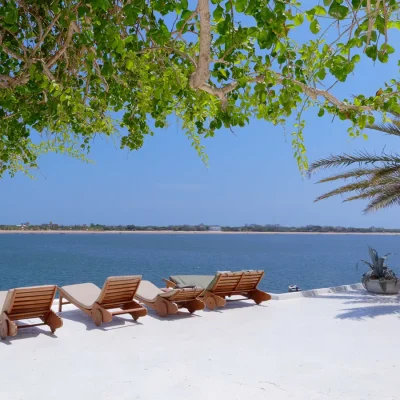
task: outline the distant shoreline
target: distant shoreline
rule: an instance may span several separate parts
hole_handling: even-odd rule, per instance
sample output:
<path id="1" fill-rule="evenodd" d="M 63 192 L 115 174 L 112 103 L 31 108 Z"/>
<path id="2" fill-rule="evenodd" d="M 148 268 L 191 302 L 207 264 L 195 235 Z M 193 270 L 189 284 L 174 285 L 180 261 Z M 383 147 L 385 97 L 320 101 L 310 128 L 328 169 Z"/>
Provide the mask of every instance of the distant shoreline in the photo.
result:
<path id="1" fill-rule="evenodd" d="M 20 234 L 24 235 L 29 234 L 115 234 L 171 234 L 208 235 L 282 235 L 400 235 L 400 233 L 393 232 L 237 232 L 207 231 L 156 231 L 158 230 L 150 231 L 85 231 L 63 230 L 40 230 L 36 231 L 10 230 L 0 230 L 0 234 Z"/>

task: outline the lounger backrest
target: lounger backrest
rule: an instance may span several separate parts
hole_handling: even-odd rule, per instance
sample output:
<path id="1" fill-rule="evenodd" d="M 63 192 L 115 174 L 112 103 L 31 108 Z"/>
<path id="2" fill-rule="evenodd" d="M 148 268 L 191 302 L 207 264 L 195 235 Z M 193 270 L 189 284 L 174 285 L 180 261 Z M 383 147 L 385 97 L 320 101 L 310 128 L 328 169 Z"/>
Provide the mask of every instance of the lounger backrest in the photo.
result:
<path id="1" fill-rule="evenodd" d="M 257 288 L 258 285 L 262 279 L 264 275 L 264 271 L 260 270 L 256 271 L 243 271 L 243 274 L 241 279 L 238 285 L 235 290 L 239 292 L 248 292 Z"/>
<path id="2" fill-rule="evenodd" d="M 137 276 L 130 276 L 110 277 L 106 280 L 100 295 L 96 302 L 101 305 L 109 307 L 118 307 L 128 302 L 132 301 L 135 295 L 141 280 L 141 276 L 135 275 Z"/>
<path id="3" fill-rule="evenodd" d="M 213 281 L 212 281 L 207 289 L 212 292 L 216 294 L 222 294 L 229 293 L 233 292 L 239 283 L 242 276 L 242 272 L 220 272 L 216 274 L 216 275 Z"/>
<path id="4" fill-rule="evenodd" d="M 255 289 L 262 278 L 265 271 L 241 271 L 239 272 L 222 272 L 218 273 L 207 289 L 215 294 L 226 295 L 245 293 Z"/>
<path id="5" fill-rule="evenodd" d="M 195 299 L 201 295 L 204 291 L 204 289 L 202 288 L 181 288 L 178 292 L 177 290 L 176 296 L 171 297 L 170 300 L 177 303 L 181 302 L 190 301 Z"/>
<path id="6" fill-rule="evenodd" d="M 20 319 L 27 318 L 34 318 L 42 316 L 50 311 L 56 293 L 57 287 L 53 285 L 49 285 L 47 286 L 42 286 L 22 288 L 12 289 L 8 293 L 4 309 L 3 310 L 12 318 L 16 318 Z"/>

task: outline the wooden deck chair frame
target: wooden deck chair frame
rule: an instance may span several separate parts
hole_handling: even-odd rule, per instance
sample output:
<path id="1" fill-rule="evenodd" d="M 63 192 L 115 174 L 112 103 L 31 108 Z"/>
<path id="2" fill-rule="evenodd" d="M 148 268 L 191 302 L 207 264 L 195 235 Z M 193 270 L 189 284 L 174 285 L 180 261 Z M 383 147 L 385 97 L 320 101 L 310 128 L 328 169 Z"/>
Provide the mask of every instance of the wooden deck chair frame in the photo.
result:
<path id="1" fill-rule="evenodd" d="M 198 298 L 203 294 L 204 289 L 200 288 L 185 288 L 181 289 L 174 289 L 172 293 L 165 291 L 165 297 L 161 293 L 157 295 L 154 301 L 150 301 L 140 296 L 135 297 L 147 306 L 155 310 L 160 317 L 167 317 L 165 316 L 176 314 L 180 308 L 185 308 L 192 314 L 198 310 L 203 310 L 205 306 L 204 302 Z"/>
<path id="2" fill-rule="evenodd" d="M 230 297 L 233 295 L 240 295 L 252 300 L 257 304 L 271 299 L 271 295 L 256 288 L 264 276 L 264 271 L 260 270 L 256 271 L 224 272 L 217 273 L 214 279 L 204 291 L 203 295 L 205 303 L 208 309 L 213 310 L 218 307 L 224 307 L 226 304 L 226 297 Z M 163 279 L 166 283 L 167 287 L 176 287 L 176 284 L 170 279 Z"/>
<path id="3" fill-rule="evenodd" d="M 17 335 L 19 329 L 47 325 L 53 333 L 64 324 L 62 319 L 54 312 L 51 309 L 57 288 L 55 285 L 41 286 L 22 288 L 11 289 L 8 293 L 4 304 L 2 313 L 0 317 L 0 337 L 4 340 L 8 336 L 13 336 Z M 43 322 L 23 325 L 18 325 L 16 321 L 37 318 Z"/>
<path id="4" fill-rule="evenodd" d="M 72 304 L 88 315 L 92 318 L 96 326 L 112 321 L 113 316 L 125 314 L 130 314 L 136 322 L 139 317 L 143 317 L 147 315 L 147 309 L 134 300 L 134 296 L 141 281 L 141 276 L 124 276 L 122 277 L 111 277 L 107 278 L 96 302 L 92 304 L 91 308 L 82 307 L 76 299 L 67 293 L 62 287 L 58 287 L 60 296 L 59 301 L 59 312 L 62 312 L 62 306 L 68 304 Z M 63 299 L 69 300 L 63 303 Z"/>

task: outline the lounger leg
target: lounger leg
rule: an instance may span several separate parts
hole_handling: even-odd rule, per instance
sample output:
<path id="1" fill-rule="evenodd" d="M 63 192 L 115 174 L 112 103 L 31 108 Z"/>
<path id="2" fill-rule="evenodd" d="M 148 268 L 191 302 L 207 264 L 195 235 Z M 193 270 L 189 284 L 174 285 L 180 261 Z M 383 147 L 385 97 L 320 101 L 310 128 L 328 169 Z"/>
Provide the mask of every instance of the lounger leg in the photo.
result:
<path id="1" fill-rule="evenodd" d="M 206 307 L 205 306 L 204 302 L 198 299 L 196 299 L 186 303 L 185 306 L 191 314 L 198 310 L 202 310 Z"/>
<path id="2" fill-rule="evenodd" d="M 258 289 L 256 289 L 249 294 L 249 299 L 252 299 L 257 305 L 264 301 L 267 301 L 271 299 L 271 295 Z"/>
<path id="3" fill-rule="evenodd" d="M 4 340 L 7 338 L 8 334 L 8 324 L 7 320 L 3 319 L 0 323 L 0 337 L 3 341 Z"/>
<path id="4" fill-rule="evenodd" d="M 7 314 L 3 313 L 0 324 L 0 335 L 1 339 L 5 340 L 7 336 L 16 336 L 18 331 L 18 328 L 14 321 L 10 320 Z"/>
<path id="5" fill-rule="evenodd" d="M 99 305 L 100 304 L 95 303 L 93 306 L 91 315 L 94 322 L 96 326 L 100 326 L 103 323 L 111 322 L 112 320 L 112 314 L 108 311 Z"/>
<path id="6" fill-rule="evenodd" d="M 63 326 L 63 322 L 61 318 L 55 313 L 52 311 L 50 311 L 45 318 L 42 319 L 44 323 L 46 323 L 50 328 L 52 333 L 54 333 L 56 330 L 57 329 L 62 327 Z"/>
<path id="7" fill-rule="evenodd" d="M 60 294 L 59 299 L 59 303 L 58 312 L 62 312 L 62 307 L 63 303 L 62 302 L 63 298 Z"/>
<path id="8" fill-rule="evenodd" d="M 224 307 L 226 304 L 226 300 L 223 298 L 210 292 L 206 291 L 204 295 L 204 300 L 206 305 L 209 310 L 213 310 L 217 307 Z"/>
<path id="9" fill-rule="evenodd" d="M 155 302 L 155 307 L 157 314 L 161 317 L 166 317 L 167 315 L 176 314 L 178 311 L 178 306 L 174 303 L 158 297 Z"/>
<path id="10" fill-rule="evenodd" d="M 174 303 L 170 301 L 165 302 L 167 303 L 168 314 L 171 315 L 175 314 L 177 313 L 179 309 L 177 305 L 177 304 Z"/>
<path id="11" fill-rule="evenodd" d="M 143 317 L 147 315 L 147 309 L 146 309 L 135 301 L 133 300 L 134 301 L 125 304 L 122 308 L 124 310 L 131 310 L 137 308 L 137 310 L 133 310 L 133 311 L 129 313 L 135 321 L 137 321 L 139 317 Z"/>

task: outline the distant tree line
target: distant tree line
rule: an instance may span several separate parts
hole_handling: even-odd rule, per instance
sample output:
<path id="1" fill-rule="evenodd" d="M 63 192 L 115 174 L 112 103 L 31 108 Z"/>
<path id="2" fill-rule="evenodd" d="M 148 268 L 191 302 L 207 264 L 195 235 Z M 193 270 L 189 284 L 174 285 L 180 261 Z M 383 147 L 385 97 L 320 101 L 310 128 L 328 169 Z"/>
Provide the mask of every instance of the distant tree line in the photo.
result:
<path id="1" fill-rule="evenodd" d="M 200 224 L 201 225 L 176 225 L 160 226 L 152 225 L 146 226 L 132 225 L 112 225 L 96 224 L 92 223 L 89 225 L 84 224 L 78 225 L 43 224 L 37 225 L 27 223 L 19 225 L 0 225 L 0 230 L 5 231 L 9 230 L 38 231 L 46 230 L 57 231 L 173 231 L 177 232 L 181 231 L 188 232 L 214 231 L 231 232 L 291 232 L 295 233 L 302 232 L 329 233 L 386 233 L 400 233 L 400 229 L 390 229 L 373 227 L 367 228 L 344 227 L 338 226 L 332 226 L 310 225 L 298 227 L 290 227 L 278 225 L 265 225 L 253 224 L 241 226 L 220 226 Z"/>

